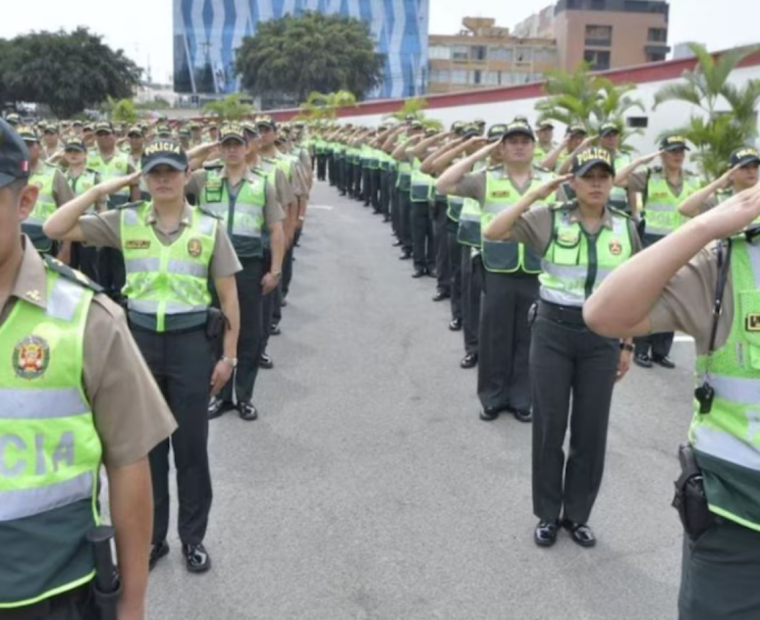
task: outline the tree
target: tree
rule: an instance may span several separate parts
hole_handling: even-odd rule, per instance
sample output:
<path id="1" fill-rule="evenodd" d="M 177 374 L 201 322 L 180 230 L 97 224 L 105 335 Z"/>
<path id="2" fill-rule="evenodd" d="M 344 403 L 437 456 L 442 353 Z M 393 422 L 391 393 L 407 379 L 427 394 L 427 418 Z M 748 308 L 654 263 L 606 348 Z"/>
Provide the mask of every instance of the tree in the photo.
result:
<path id="1" fill-rule="evenodd" d="M 108 116 L 110 120 L 130 124 L 134 124 L 139 119 L 139 115 L 136 104 L 131 99 L 123 99 L 117 100 L 109 96 L 102 107 Z"/>
<path id="2" fill-rule="evenodd" d="M 95 107 L 109 96 L 118 99 L 131 97 L 134 89 L 139 83 L 141 71 L 136 64 L 125 56 L 122 50 L 113 50 L 103 43 L 101 36 L 90 33 L 88 29 L 81 27 L 70 33 L 62 30 L 54 33 L 42 32 L 17 36 L 0 47 L 0 83 L 4 85 L 5 90 L 3 95 L 6 101 L 46 104 L 59 118 L 67 118 L 89 107 Z"/>
<path id="3" fill-rule="evenodd" d="M 221 119 L 229 121 L 238 121 L 254 114 L 256 110 L 252 105 L 244 103 L 239 94 L 231 94 L 221 100 L 208 103 L 203 108 L 205 112 L 218 117 Z"/>
<path id="4" fill-rule="evenodd" d="M 297 101 L 305 101 L 309 93 L 349 91 L 359 99 L 381 84 L 385 59 L 382 55 L 375 52 L 375 44 L 368 25 L 354 18 L 313 12 L 306 12 L 297 17 L 287 15 L 280 19 L 260 23 L 254 36 L 245 38 L 236 53 L 235 70 L 241 77 L 241 86 L 258 95 L 272 94 L 289 95 Z"/>
<path id="5" fill-rule="evenodd" d="M 351 92 L 342 90 L 325 94 L 318 92 L 311 92 L 307 100 L 300 105 L 300 111 L 298 116 L 298 120 L 314 121 L 319 120 L 336 119 L 339 108 L 352 106 L 355 107 L 357 103 L 356 98 Z"/>
<path id="6" fill-rule="evenodd" d="M 427 108 L 428 104 L 427 100 L 422 98 L 413 98 L 411 99 L 406 99 L 401 108 L 397 111 L 386 115 L 385 118 L 394 118 L 400 120 L 405 120 L 407 116 L 412 115 L 417 119 L 421 121 L 425 119 L 424 109 Z"/>
<path id="7" fill-rule="evenodd" d="M 760 79 L 749 79 L 741 86 L 737 86 L 729 81 L 731 74 L 746 57 L 760 50 L 756 47 L 739 48 L 722 53 L 718 58 L 712 56 L 702 44 L 690 43 L 689 47 L 696 58 L 696 64 L 693 70 L 686 70 L 682 75 L 683 81 L 666 85 L 656 93 L 654 110 L 663 103 L 675 101 L 689 103 L 697 108 L 697 113 L 692 115 L 686 124 L 669 132 L 681 134 L 695 146 L 698 151 L 692 156 L 699 164 L 703 176 L 708 179 L 716 178 L 725 172 L 731 152 L 757 138 L 757 107 L 760 100 Z"/>

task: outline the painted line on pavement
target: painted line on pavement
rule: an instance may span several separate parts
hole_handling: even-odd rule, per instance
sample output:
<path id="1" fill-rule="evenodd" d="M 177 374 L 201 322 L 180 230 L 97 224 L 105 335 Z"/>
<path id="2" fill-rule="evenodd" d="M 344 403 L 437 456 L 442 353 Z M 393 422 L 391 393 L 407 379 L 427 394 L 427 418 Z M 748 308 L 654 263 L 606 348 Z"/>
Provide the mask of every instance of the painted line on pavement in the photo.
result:
<path id="1" fill-rule="evenodd" d="M 329 205 L 311 205 L 311 204 L 306 207 L 309 209 L 314 209 L 329 210 L 327 211 L 333 210 L 334 207 Z"/>

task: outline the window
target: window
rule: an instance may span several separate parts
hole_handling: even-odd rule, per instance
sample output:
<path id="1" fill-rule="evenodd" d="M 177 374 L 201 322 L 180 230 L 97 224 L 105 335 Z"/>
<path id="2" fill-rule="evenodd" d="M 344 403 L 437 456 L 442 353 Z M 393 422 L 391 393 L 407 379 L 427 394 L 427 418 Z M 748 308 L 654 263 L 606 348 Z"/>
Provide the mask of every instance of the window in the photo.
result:
<path id="1" fill-rule="evenodd" d="M 476 70 L 469 73 L 469 78 L 468 83 L 476 85 L 480 85 L 482 78 L 482 73 L 480 70 Z"/>
<path id="2" fill-rule="evenodd" d="M 648 116 L 632 116 L 626 118 L 626 125 L 631 128 L 648 128 Z"/>
<path id="3" fill-rule="evenodd" d="M 494 86 L 500 84 L 499 75 L 499 71 L 485 71 L 485 79 L 484 83 L 488 85 Z"/>
<path id="4" fill-rule="evenodd" d="M 501 74 L 500 81 L 502 85 L 510 85 L 515 83 L 514 78 L 515 73 L 510 71 L 502 71 Z"/>
<path id="5" fill-rule="evenodd" d="M 469 48 L 465 46 L 451 46 L 451 59 L 455 61 L 467 61 L 469 58 Z"/>
<path id="6" fill-rule="evenodd" d="M 667 42 L 667 29 L 663 28 L 648 28 L 648 42 Z"/>
<path id="7" fill-rule="evenodd" d="M 531 62 L 533 58 L 533 48 L 527 47 L 517 47 L 515 60 L 518 62 Z"/>
<path id="8" fill-rule="evenodd" d="M 451 48 L 447 46 L 430 46 L 428 52 L 428 58 L 436 60 L 451 60 Z"/>
<path id="9" fill-rule="evenodd" d="M 455 70 L 451 72 L 451 84 L 467 84 L 468 72 L 463 70 Z"/>
<path id="10" fill-rule="evenodd" d="M 610 69 L 610 51 L 592 50 L 584 50 L 584 61 L 589 63 L 590 69 L 596 71 L 602 71 Z"/>
<path id="11" fill-rule="evenodd" d="M 648 52 L 646 55 L 646 62 L 660 62 L 665 61 L 666 57 L 666 53 L 654 52 Z"/>
<path id="12" fill-rule="evenodd" d="M 484 46 L 472 46 L 470 49 L 470 59 L 476 61 L 485 61 L 487 56 L 486 57 L 486 52 L 487 48 Z"/>
<path id="13" fill-rule="evenodd" d="M 592 46 L 600 46 L 609 47 L 612 43 L 612 26 L 598 25 L 586 25 L 585 30 L 585 44 Z"/>
<path id="14" fill-rule="evenodd" d="M 451 78 L 449 70 L 439 70 L 433 69 L 430 73 L 430 81 L 438 83 L 449 83 Z"/>
<path id="15" fill-rule="evenodd" d="M 532 73 L 530 79 L 531 82 L 539 82 L 544 81 L 544 74 L 542 73 Z"/>
<path id="16" fill-rule="evenodd" d="M 546 47 L 544 48 L 538 48 L 534 50 L 534 55 L 533 57 L 535 62 L 550 64 L 555 64 L 557 59 L 557 53 L 556 48 Z"/>
<path id="17" fill-rule="evenodd" d="M 488 58 L 493 61 L 497 61 L 512 62 L 514 57 L 514 49 L 509 47 L 491 47 L 488 51 Z"/>

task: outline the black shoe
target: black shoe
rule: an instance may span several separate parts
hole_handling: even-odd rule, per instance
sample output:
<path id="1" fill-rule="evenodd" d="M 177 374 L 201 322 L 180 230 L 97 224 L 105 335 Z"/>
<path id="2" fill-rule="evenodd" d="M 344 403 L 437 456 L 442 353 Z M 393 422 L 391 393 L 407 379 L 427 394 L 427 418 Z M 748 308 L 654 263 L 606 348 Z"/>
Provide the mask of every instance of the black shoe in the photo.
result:
<path id="1" fill-rule="evenodd" d="M 382 221 L 383 223 L 387 223 L 391 221 L 391 218 L 386 216 L 384 216 Z"/>
<path id="2" fill-rule="evenodd" d="M 454 319 L 453 319 L 449 322 L 448 327 L 450 331 L 460 331 L 462 328 L 462 319 L 460 318 L 456 318 Z"/>
<path id="3" fill-rule="evenodd" d="M 265 353 L 260 356 L 259 365 L 260 368 L 268 369 L 272 369 L 274 365 L 271 357 Z"/>
<path id="4" fill-rule="evenodd" d="M 433 269 L 426 269 L 426 272 L 425 272 L 427 276 L 433 278 L 437 278 L 437 274 L 435 270 Z"/>
<path id="5" fill-rule="evenodd" d="M 651 361 L 662 367 L 668 369 L 674 369 L 676 366 L 674 362 L 670 358 L 666 356 L 653 356 Z"/>
<path id="6" fill-rule="evenodd" d="M 432 299 L 435 302 L 439 302 L 450 298 L 451 297 L 450 293 L 443 291 L 438 290 Z"/>
<path id="7" fill-rule="evenodd" d="M 532 412 L 529 410 L 521 410 L 512 408 L 511 410 L 515 418 L 519 421 L 524 423 L 528 423 L 532 422 Z"/>
<path id="8" fill-rule="evenodd" d="M 474 367 L 478 364 L 478 355 L 474 353 L 469 353 L 462 359 L 460 363 L 460 367 L 464 369 L 470 369 Z"/>
<path id="9" fill-rule="evenodd" d="M 189 572 L 196 573 L 202 573 L 208 571 L 211 567 L 211 561 L 208 553 L 202 544 L 192 545 L 184 545 L 183 543 L 182 549 L 186 562 L 186 567 Z"/>
<path id="10" fill-rule="evenodd" d="M 170 548 L 166 540 L 165 540 L 160 543 L 151 545 L 151 548 L 149 558 L 149 571 L 152 571 L 160 559 L 169 554 Z"/>
<path id="11" fill-rule="evenodd" d="M 411 277 L 416 279 L 424 277 L 427 273 L 423 270 L 419 270 L 419 269 L 413 273 Z"/>
<path id="12" fill-rule="evenodd" d="M 281 329 L 280 331 L 279 323 L 272 323 L 270 327 L 270 335 L 276 336 L 281 334 Z"/>
<path id="13" fill-rule="evenodd" d="M 224 414 L 227 411 L 233 408 L 232 404 L 217 397 L 212 397 L 209 403 L 207 410 L 209 420 L 217 418 Z"/>
<path id="14" fill-rule="evenodd" d="M 652 360 L 648 355 L 644 353 L 634 355 L 634 363 L 638 366 L 645 368 L 652 368 Z"/>
<path id="15" fill-rule="evenodd" d="M 257 410 L 253 404 L 248 402 L 238 404 L 238 409 L 240 418 L 246 421 L 253 421 L 258 418 L 258 414 Z"/>
<path id="16" fill-rule="evenodd" d="M 399 260 L 408 260 L 412 258 L 412 256 L 411 252 L 405 251 L 399 256 Z"/>
<path id="17" fill-rule="evenodd" d="M 280 305 L 280 307 L 286 307 L 288 304 L 287 300 L 284 298 L 282 298 Z"/>
<path id="18" fill-rule="evenodd" d="M 480 417 L 481 421 L 493 421 L 498 418 L 500 413 L 506 410 L 506 407 L 486 407 L 481 410 Z"/>
<path id="19" fill-rule="evenodd" d="M 559 527 L 559 523 L 556 521 L 540 521 L 534 531 L 534 541 L 536 545 L 544 547 L 549 547 L 555 544 L 557 538 Z"/>
<path id="20" fill-rule="evenodd" d="M 399 247 L 403 245 L 403 244 L 401 241 L 397 240 L 392 245 L 392 247 Z"/>
<path id="21" fill-rule="evenodd" d="M 573 541 L 579 545 L 588 548 L 596 545 L 596 539 L 590 527 L 586 524 L 581 524 L 565 519 L 564 519 L 561 526 L 569 532 Z"/>

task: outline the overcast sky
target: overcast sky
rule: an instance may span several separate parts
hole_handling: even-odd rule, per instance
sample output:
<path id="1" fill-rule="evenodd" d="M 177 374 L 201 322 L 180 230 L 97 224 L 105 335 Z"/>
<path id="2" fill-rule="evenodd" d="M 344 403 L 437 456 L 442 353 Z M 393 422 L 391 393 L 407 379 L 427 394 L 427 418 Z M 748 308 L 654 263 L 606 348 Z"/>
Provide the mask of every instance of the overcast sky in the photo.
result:
<path id="1" fill-rule="evenodd" d="M 173 61 L 172 38 L 172 0 L 129 0 L 125 2 L 112 2 L 105 0 L 34 0 L 26 10 L 18 3 L 15 10 L 4 10 L 0 25 L 0 37 L 10 37 L 33 30 L 71 29 L 83 24 L 97 33 L 104 35 L 110 45 L 121 48 L 144 69 L 151 61 L 153 80 L 170 83 Z M 750 0 L 671 0 L 669 45 L 689 40 L 705 42 L 712 51 L 746 43 L 759 42 L 760 5 Z M 461 7 L 467 5 L 467 15 L 477 17 L 496 17 L 498 25 L 511 27 L 532 13 L 550 4 L 551 0 L 522 0 L 515 2 L 488 0 L 430 0 L 430 32 L 438 35 L 458 31 L 463 15 Z"/>

